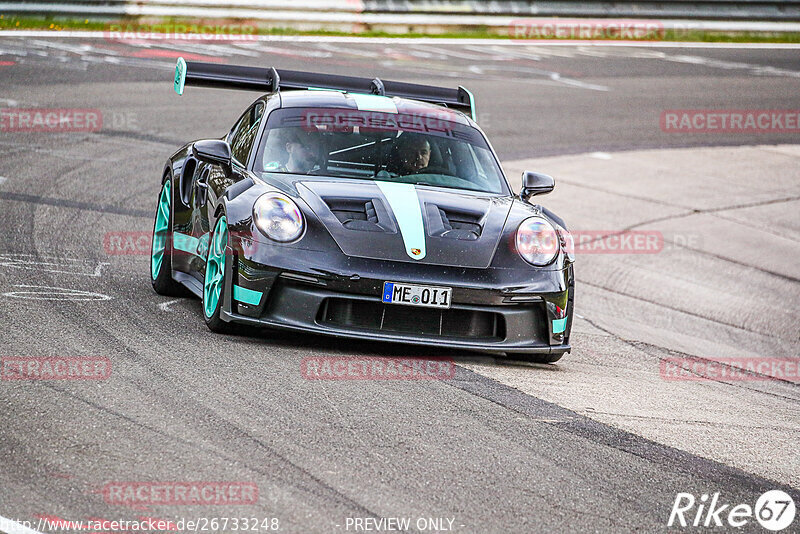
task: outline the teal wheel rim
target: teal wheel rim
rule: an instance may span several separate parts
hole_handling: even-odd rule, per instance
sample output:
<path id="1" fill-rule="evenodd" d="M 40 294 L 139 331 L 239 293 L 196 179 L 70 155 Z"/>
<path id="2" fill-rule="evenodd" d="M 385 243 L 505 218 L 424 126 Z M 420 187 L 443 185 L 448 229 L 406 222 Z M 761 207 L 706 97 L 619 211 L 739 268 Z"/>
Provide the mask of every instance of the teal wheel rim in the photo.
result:
<path id="1" fill-rule="evenodd" d="M 164 184 L 159 199 L 156 215 L 153 233 L 151 249 L 151 275 L 153 280 L 156 280 L 160 272 L 166 248 L 168 236 L 171 201 L 171 183 L 168 179 Z"/>
<path id="2" fill-rule="evenodd" d="M 225 267 L 225 250 L 227 245 L 228 233 L 226 217 L 222 216 L 217 223 L 209 248 L 206 265 L 203 299 L 205 317 L 211 318 L 216 310 L 222 290 Z"/>

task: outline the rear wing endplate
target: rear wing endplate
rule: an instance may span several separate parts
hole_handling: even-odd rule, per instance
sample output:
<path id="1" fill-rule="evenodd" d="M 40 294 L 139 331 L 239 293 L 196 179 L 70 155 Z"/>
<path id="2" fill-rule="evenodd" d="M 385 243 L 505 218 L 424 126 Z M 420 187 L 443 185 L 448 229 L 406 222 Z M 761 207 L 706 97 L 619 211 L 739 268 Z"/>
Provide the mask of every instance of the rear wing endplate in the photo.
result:
<path id="1" fill-rule="evenodd" d="M 178 58 L 175 74 L 174 89 L 177 94 L 182 95 L 186 85 L 192 86 L 274 92 L 285 90 L 332 90 L 351 93 L 368 94 L 413 99 L 441 105 L 461 111 L 477 121 L 473 94 L 461 85 L 455 89 L 402 82 L 357 77 L 269 68 L 214 64 L 216 63 L 187 62 L 182 58 Z"/>

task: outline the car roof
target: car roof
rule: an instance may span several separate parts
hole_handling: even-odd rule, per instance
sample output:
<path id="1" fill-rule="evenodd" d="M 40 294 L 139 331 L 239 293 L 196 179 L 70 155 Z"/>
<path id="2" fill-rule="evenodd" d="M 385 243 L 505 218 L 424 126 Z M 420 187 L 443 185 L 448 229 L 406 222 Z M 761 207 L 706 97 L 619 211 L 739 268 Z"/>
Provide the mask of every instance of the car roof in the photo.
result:
<path id="1" fill-rule="evenodd" d="M 279 92 L 282 108 L 334 108 L 396 113 L 435 118 L 439 120 L 445 120 L 458 123 L 463 125 L 475 127 L 477 125 L 468 117 L 459 111 L 435 104 L 404 98 L 363 94 L 326 90 L 295 90 Z"/>

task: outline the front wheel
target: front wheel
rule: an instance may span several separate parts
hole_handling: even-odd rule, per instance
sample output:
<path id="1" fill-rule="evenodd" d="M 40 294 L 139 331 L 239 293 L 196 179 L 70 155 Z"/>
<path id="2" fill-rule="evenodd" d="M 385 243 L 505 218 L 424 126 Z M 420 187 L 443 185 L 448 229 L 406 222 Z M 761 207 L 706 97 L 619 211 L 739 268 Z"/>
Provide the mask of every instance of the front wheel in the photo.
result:
<path id="1" fill-rule="evenodd" d="M 224 296 L 226 257 L 226 252 L 228 236 L 227 218 L 223 215 L 218 220 L 210 240 L 206 260 L 206 265 L 203 292 L 203 313 L 206 324 L 211 331 L 219 333 L 227 333 L 232 331 L 232 325 L 219 318 Z"/>
<path id="2" fill-rule="evenodd" d="M 171 267 L 171 242 L 172 208 L 171 181 L 169 177 L 163 184 L 157 206 L 151 243 L 151 280 L 154 291 L 160 295 L 171 296 L 185 296 L 186 292 L 182 286 L 172 278 Z"/>

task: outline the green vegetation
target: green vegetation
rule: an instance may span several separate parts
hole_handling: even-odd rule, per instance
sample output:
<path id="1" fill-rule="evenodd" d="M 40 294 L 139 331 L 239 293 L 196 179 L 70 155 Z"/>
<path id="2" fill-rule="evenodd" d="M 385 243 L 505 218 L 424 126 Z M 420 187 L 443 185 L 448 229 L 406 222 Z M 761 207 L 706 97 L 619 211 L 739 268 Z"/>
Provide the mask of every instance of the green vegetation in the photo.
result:
<path id="1" fill-rule="evenodd" d="M 354 34 L 342 31 L 322 30 L 301 31 L 290 28 L 280 28 L 268 27 L 265 22 L 224 20 L 202 21 L 166 18 L 160 19 L 140 19 L 134 18 L 115 20 L 81 19 L 61 17 L 37 17 L 6 15 L 0 15 L 0 30 L 92 31 L 147 31 L 151 28 L 170 26 L 196 27 L 200 25 L 215 27 L 247 28 L 260 35 L 305 35 L 328 36 L 353 36 Z M 800 43 L 800 32 L 730 32 L 687 30 L 665 30 L 658 40 L 669 41 L 748 43 Z M 512 38 L 508 30 L 485 27 L 476 27 L 447 33 L 421 33 L 417 32 L 397 33 L 382 31 L 365 30 L 355 35 L 366 37 L 381 37 L 404 38 L 424 37 L 435 38 L 474 38 L 503 40 Z"/>

